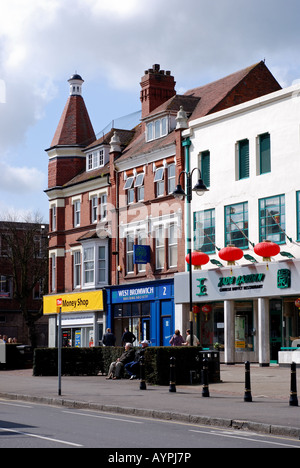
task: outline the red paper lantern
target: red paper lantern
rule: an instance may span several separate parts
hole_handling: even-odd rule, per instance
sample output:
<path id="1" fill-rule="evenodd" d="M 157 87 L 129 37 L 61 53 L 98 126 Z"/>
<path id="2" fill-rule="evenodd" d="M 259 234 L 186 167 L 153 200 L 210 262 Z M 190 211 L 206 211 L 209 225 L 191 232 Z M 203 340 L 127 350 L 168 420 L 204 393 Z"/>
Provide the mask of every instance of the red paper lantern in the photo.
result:
<path id="1" fill-rule="evenodd" d="M 300 309 L 300 298 L 298 298 L 295 302 L 295 306 Z"/>
<path id="2" fill-rule="evenodd" d="M 233 245 L 228 245 L 228 246 L 220 250 L 219 255 L 219 257 L 223 260 L 228 262 L 228 265 L 235 265 L 235 262 L 243 257 L 244 253 L 243 252 L 240 248 L 236 247 Z"/>
<path id="3" fill-rule="evenodd" d="M 202 311 L 205 315 L 205 321 L 207 321 L 208 320 L 208 316 L 211 311 L 212 311 L 212 307 L 209 305 L 205 305 L 202 307 Z"/>
<path id="4" fill-rule="evenodd" d="M 195 305 L 193 307 L 193 313 L 196 314 L 200 314 L 201 310 L 199 306 Z"/>
<path id="5" fill-rule="evenodd" d="M 206 254 L 199 251 L 194 251 L 196 252 L 192 252 L 192 264 L 195 268 L 196 269 L 201 269 L 202 266 L 207 264 L 209 261 L 209 256 Z M 186 261 L 189 265 L 189 253 L 186 257 Z"/>
<path id="6" fill-rule="evenodd" d="M 204 305 L 202 308 L 202 312 L 205 314 L 209 314 L 212 310 L 212 306 L 208 305 Z"/>
<path id="7" fill-rule="evenodd" d="M 254 246 L 254 252 L 258 255 L 262 257 L 263 257 L 263 261 L 271 261 L 271 257 L 278 255 L 280 252 L 280 247 L 279 245 L 268 240 L 266 240 Z"/>

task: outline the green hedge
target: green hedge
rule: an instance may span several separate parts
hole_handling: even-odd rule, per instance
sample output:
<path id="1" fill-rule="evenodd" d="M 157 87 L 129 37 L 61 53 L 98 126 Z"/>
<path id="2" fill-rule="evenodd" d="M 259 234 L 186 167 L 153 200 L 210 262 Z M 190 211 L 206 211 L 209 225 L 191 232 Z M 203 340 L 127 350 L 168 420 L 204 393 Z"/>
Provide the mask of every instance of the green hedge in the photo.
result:
<path id="1" fill-rule="evenodd" d="M 145 367 L 146 381 L 151 384 L 158 385 L 169 385 L 170 379 L 170 358 L 175 356 L 176 362 L 176 383 L 181 385 L 190 383 L 190 371 L 195 370 L 198 377 L 195 382 L 200 382 L 201 372 L 201 366 L 203 358 L 208 356 L 208 353 L 199 352 L 199 348 L 195 347 L 148 347 L 145 352 Z M 96 347 L 92 348 L 62 348 L 62 375 L 78 376 L 89 375 L 97 375 L 101 372 L 107 375 L 110 363 L 114 361 L 123 353 L 124 349 L 116 347 Z M 39 348 L 34 351 L 33 376 L 57 376 L 57 372 L 58 348 L 48 348 L 44 349 Z M 210 352 L 208 357 L 209 363 L 209 379 L 210 383 L 220 381 L 220 373 L 219 354 L 215 352 Z"/>

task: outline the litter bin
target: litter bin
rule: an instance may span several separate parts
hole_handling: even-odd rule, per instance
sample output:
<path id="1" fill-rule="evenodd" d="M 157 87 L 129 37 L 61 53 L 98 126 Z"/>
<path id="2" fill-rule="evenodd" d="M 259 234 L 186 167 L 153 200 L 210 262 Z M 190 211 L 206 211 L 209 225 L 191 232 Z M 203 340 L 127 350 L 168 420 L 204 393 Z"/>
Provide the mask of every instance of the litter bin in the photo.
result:
<path id="1" fill-rule="evenodd" d="M 23 367 L 25 368 L 29 368 L 32 367 L 33 363 L 33 350 L 31 346 L 29 345 L 18 345 L 17 348 L 18 351 L 20 356 L 20 363 L 21 361 Z"/>
<path id="2" fill-rule="evenodd" d="M 199 352 L 197 357 L 198 365 L 198 372 L 200 379 L 200 383 L 202 383 L 202 377 L 203 361 L 205 358 L 208 362 L 208 373 L 209 383 L 217 383 L 221 382 L 220 373 L 220 352 L 213 350 L 203 350 Z"/>

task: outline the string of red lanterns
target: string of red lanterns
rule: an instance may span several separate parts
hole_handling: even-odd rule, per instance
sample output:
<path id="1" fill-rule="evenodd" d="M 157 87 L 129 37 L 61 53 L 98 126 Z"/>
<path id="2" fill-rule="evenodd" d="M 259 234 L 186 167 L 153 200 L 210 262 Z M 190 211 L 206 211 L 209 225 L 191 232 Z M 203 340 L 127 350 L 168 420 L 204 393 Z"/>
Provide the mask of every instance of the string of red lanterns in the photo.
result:
<path id="1" fill-rule="evenodd" d="M 269 240 L 264 240 L 266 241 L 261 242 L 254 247 L 254 252 L 263 259 L 264 262 L 269 262 L 272 258 L 280 253 L 280 246 L 277 244 Z M 243 250 L 231 244 L 230 244 L 219 251 L 219 256 L 223 261 L 227 261 L 227 265 L 231 266 L 235 265 L 235 262 L 242 259 L 244 255 Z M 192 259 L 192 264 L 196 269 L 200 269 L 209 262 L 210 258 L 207 254 L 200 251 L 196 251 L 191 253 Z M 186 257 L 186 262 L 189 264 L 190 259 L 189 254 Z"/>

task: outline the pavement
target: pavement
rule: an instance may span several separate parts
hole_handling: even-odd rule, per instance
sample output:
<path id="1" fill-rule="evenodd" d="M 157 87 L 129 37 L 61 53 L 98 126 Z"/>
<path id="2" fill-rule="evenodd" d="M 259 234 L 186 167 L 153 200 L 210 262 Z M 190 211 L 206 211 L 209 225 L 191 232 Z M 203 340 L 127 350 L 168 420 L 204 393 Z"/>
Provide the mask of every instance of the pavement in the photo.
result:
<path id="1" fill-rule="evenodd" d="M 250 373 L 252 402 L 245 402 L 245 365 L 227 366 L 221 364 L 221 382 L 209 385 L 209 398 L 202 397 L 202 385 L 175 386 L 177 392 L 170 392 L 169 387 L 146 385 L 146 390 L 140 390 L 140 380 L 106 380 L 105 376 L 89 376 L 73 377 L 61 376 L 61 395 L 58 394 L 58 377 L 36 377 L 32 375 L 32 369 L 0 371 L 0 398 L 14 400 L 99 411 L 142 417 L 162 419 L 200 425 L 252 431 L 300 439 L 300 406 L 290 406 L 291 368 L 275 366 L 263 367 L 252 364 Z M 297 387 L 299 388 L 300 373 L 297 371 Z"/>

